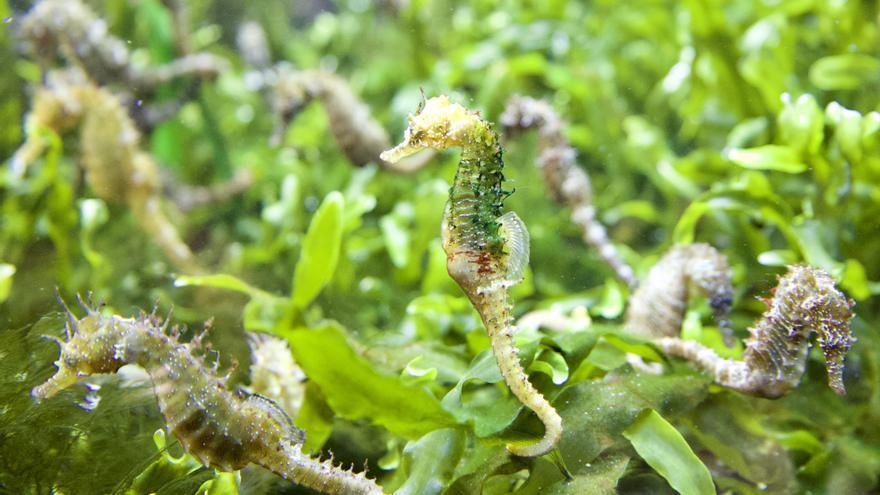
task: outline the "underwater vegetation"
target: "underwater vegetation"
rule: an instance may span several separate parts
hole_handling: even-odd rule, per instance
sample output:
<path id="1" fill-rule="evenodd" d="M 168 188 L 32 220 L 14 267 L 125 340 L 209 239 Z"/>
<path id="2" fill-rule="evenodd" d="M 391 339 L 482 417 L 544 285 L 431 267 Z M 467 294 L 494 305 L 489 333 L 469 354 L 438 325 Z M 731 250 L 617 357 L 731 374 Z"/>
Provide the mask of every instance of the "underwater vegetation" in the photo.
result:
<path id="1" fill-rule="evenodd" d="M 880 491 L 880 156 L 880 8 L 871 2 L 763 1 L 504 2 L 384 1 L 237 2 L 230 0 L 2 0 L 0 176 L 0 494 L 520 494 L 860 494 Z"/>

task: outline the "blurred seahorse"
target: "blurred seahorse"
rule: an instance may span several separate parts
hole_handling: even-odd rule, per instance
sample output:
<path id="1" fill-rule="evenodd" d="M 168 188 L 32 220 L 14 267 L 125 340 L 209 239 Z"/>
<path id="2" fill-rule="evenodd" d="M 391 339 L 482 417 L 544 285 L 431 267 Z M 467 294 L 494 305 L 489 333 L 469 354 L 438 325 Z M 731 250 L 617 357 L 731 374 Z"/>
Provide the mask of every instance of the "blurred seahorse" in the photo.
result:
<path id="1" fill-rule="evenodd" d="M 332 461 L 313 458 L 302 451 L 304 432 L 295 427 L 289 416 L 273 401 L 260 395 L 226 390 L 226 377 L 217 376 L 216 364 L 207 367 L 199 342 L 180 343 L 177 328 L 167 330 L 169 322 L 160 320 L 153 315 L 128 318 L 104 315 L 94 308 L 83 306 L 87 315 L 78 321 L 68 309 L 67 340 L 55 339 L 60 347 L 60 356 L 56 362 L 57 372 L 48 381 L 32 390 L 32 395 L 38 400 L 48 399 L 88 375 L 114 373 L 126 364 L 136 364 L 145 369 L 150 376 L 159 407 L 171 432 L 179 439 L 185 450 L 205 465 L 224 471 L 240 470 L 250 463 L 257 464 L 295 483 L 329 494 L 382 494 L 381 488 L 365 475 L 335 466 Z"/>
<path id="2" fill-rule="evenodd" d="M 577 153 L 569 144 L 563 130 L 563 123 L 559 116 L 547 102 L 526 97 L 515 96 L 508 101 L 506 109 L 500 117 L 500 122 L 508 135 L 530 129 L 536 129 L 539 136 L 538 144 L 539 152 L 537 164 L 542 171 L 546 185 L 557 202 L 570 209 L 572 221 L 580 227 L 584 241 L 596 251 L 600 257 L 613 271 L 618 279 L 623 282 L 632 290 L 639 284 L 631 267 L 625 262 L 616 248 L 609 240 L 605 227 L 599 222 L 593 202 L 591 184 L 588 174 L 576 163 Z"/>
<path id="3" fill-rule="evenodd" d="M 184 76 L 192 76 L 202 80 L 215 77 L 228 68 L 229 64 L 220 57 L 206 53 L 186 55 L 167 64 L 142 67 L 132 62 L 128 46 L 123 40 L 115 37 L 109 32 L 105 21 L 79 0 L 42 0 L 33 7 L 21 21 L 19 33 L 34 56 L 44 62 L 53 62 L 60 56 L 73 66 L 78 66 L 101 86 L 117 84 L 136 93 L 149 92 L 159 85 Z"/>
<path id="4" fill-rule="evenodd" d="M 697 244 L 674 246 L 652 267 L 647 276 L 631 297 L 628 305 L 624 326 L 628 332 L 654 338 L 679 336 L 687 307 L 688 298 L 695 293 L 707 297 L 715 319 L 728 345 L 732 345 L 732 331 L 728 316 L 733 298 L 730 270 L 725 256 L 708 244 Z"/>
<path id="5" fill-rule="evenodd" d="M 503 175 L 502 151 L 496 134 L 488 123 L 476 113 L 450 101 L 445 95 L 426 100 L 417 114 L 410 116 L 403 143 L 381 155 L 384 161 L 395 162 L 424 148 L 431 148 L 441 151 L 451 147 L 462 147 L 462 153 L 443 219 L 442 234 L 448 272 L 467 295 L 480 315 L 489 335 L 496 360 L 507 385 L 520 401 L 535 412 L 545 425 L 545 435 L 539 442 L 526 446 L 509 444 L 508 449 L 516 456 L 535 456 L 545 454 L 557 445 L 562 431 L 561 418 L 550 404 L 531 384 L 519 361 L 513 335 L 514 329 L 510 313 L 511 305 L 508 288 L 521 281 L 529 256 L 529 237 L 525 226 L 514 212 L 501 214 L 502 202 L 511 193 L 502 189 Z"/>
<path id="6" fill-rule="evenodd" d="M 144 65 L 133 62 L 128 43 L 110 34 L 105 21 L 97 16 L 90 8 L 79 0 L 41 0 L 22 19 L 17 33 L 27 51 L 46 69 L 76 67 L 85 72 L 97 85 L 110 87 L 125 105 L 141 132 L 146 131 L 177 113 L 184 104 L 197 96 L 200 83 L 205 80 L 214 79 L 229 68 L 228 62 L 221 57 L 208 53 L 184 53 L 173 61 L 157 65 Z M 178 88 L 173 98 L 165 98 L 156 103 L 152 97 L 160 85 L 183 78 L 189 82 L 186 88 Z M 176 0 L 165 0 L 174 17 L 174 26 L 179 41 L 182 33 Z"/>
<path id="7" fill-rule="evenodd" d="M 377 162 L 381 167 L 392 172 L 409 173 L 417 171 L 432 159 L 433 153 L 427 152 L 392 163 L 380 158 L 380 154 L 391 146 L 390 137 L 382 125 L 373 117 L 369 106 L 358 97 L 344 79 L 332 73 L 320 70 L 298 70 L 283 62 L 268 68 L 269 50 L 263 29 L 256 22 L 247 22 L 240 27 L 237 41 L 243 58 L 260 70 L 260 79 L 277 119 L 276 127 L 272 137 L 272 144 L 280 144 L 286 129 L 303 108 L 313 101 L 320 101 L 326 113 L 330 130 L 343 153 L 357 167 Z"/>
<path id="8" fill-rule="evenodd" d="M 126 203 L 138 221 L 176 267 L 185 272 L 201 272 L 189 248 L 181 239 L 176 229 L 162 210 L 161 189 L 158 168 L 152 156 L 140 149 L 140 134 L 117 98 L 109 91 L 90 82 L 78 71 L 52 72 L 54 78 L 38 89 L 33 99 L 33 107 L 26 120 L 27 140 L 11 159 L 13 171 L 21 171 L 44 151 L 45 144 L 39 133 L 47 129 L 59 134 L 78 126 L 80 127 L 80 149 L 87 182 L 98 197 L 110 203 Z"/>
<path id="9" fill-rule="evenodd" d="M 305 389 L 305 374 L 295 361 L 286 340 L 266 334 L 253 334 L 249 335 L 249 345 L 251 350 L 250 383 L 248 390 L 273 400 L 289 414 L 294 417 L 299 411 L 304 399 Z"/>
<path id="10" fill-rule="evenodd" d="M 805 370 L 811 335 L 816 332 L 819 345 L 822 350 L 828 375 L 828 384 L 839 396 L 845 393 L 843 374 L 845 355 L 855 340 L 851 335 L 850 324 L 854 302 L 850 300 L 835 287 L 834 279 L 824 270 L 802 265 L 788 267 L 788 272 L 780 278 L 772 298 L 766 301 L 768 309 L 760 320 L 749 329 L 750 334 L 742 361 L 721 358 L 712 350 L 696 342 L 673 337 L 660 338 L 657 343 L 666 353 L 687 359 L 714 376 L 719 384 L 745 393 L 768 398 L 777 398 L 787 393 L 799 383 Z"/>

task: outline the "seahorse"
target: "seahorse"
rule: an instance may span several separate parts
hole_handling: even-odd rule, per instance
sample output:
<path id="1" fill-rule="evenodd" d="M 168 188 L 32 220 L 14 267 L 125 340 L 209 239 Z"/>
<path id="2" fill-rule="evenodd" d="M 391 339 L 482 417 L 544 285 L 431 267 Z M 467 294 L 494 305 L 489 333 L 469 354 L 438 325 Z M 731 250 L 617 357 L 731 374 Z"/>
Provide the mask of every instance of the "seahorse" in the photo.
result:
<path id="1" fill-rule="evenodd" d="M 326 113 L 330 129 L 341 150 L 354 165 L 361 166 L 375 162 L 385 169 L 401 173 L 410 173 L 420 169 L 431 159 L 431 152 L 393 162 L 380 159 L 380 154 L 391 146 L 390 138 L 382 125 L 373 118 L 369 107 L 359 99 L 344 80 L 334 74 L 319 70 L 295 70 L 283 65 L 276 65 L 271 99 L 274 111 L 279 118 L 273 137 L 273 142 L 277 143 L 289 123 L 303 107 L 314 100 L 320 101 Z"/>
<path id="2" fill-rule="evenodd" d="M 249 343 L 252 358 L 249 372 L 250 382 L 248 390 L 271 399 L 284 409 L 287 413 L 294 416 L 298 413 L 303 401 L 305 392 L 305 376 L 302 370 L 294 360 L 290 348 L 285 340 L 266 334 L 249 334 Z"/>
<path id="3" fill-rule="evenodd" d="M 114 373 L 124 365 L 135 364 L 145 369 L 150 376 L 159 407 L 169 429 L 180 441 L 184 449 L 203 464 L 222 471 L 236 471 L 251 463 L 257 464 L 292 482 L 329 494 L 382 494 L 382 489 L 364 474 L 342 469 L 329 460 L 313 458 L 303 452 L 304 432 L 295 427 L 289 416 L 273 401 L 260 395 L 227 390 L 225 377 L 218 376 L 216 365 L 206 366 L 198 337 L 196 342 L 180 343 L 179 330 L 152 314 L 131 318 L 104 314 L 89 305 L 82 305 L 87 315 L 79 320 L 67 307 L 66 340 L 54 338 L 60 349 L 56 373 L 46 382 L 32 389 L 32 396 L 39 401 L 48 399 L 89 375 Z"/>
<path id="4" fill-rule="evenodd" d="M 26 120 L 27 140 L 11 159 L 14 173 L 23 173 L 28 163 L 36 158 L 43 150 L 43 141 L 39 135 L 40 129 L 50 129 L 59 134 L 80 125 L 81 161 L 86 173 L 86 180 L 96 195 L 107 202 L 127 204 L 144 229 L 148 232 L 172 263 L 179 269 L 186 272 L 201 272 L 189 248 L 181 239 L 176 229 L 162 210 L 161 190 L 158 167 L 151 155 L 140 149 L 140 134 L 118 99 L 113 93 L 86 80 L 84 75 L 76 70 L 53 72 L 46 85 L 38 89 L 34 97 L 33 108 Z"/>
<path id="5" fill-rule="evenodd" d="M 559 116 L 547 102 L 527 97 L 514 96 L 508 102 L 505 110 L 499 118 L 507 136 L 519 131 L 537 128 L 539 153 L 537 164 L 542 171 L 546 185 L 557 202 L 570 209 L 572 221 L 580 227 L 584 242 L 593 248 L 619 279 L 633 291 L 637 286 L 638 282 L 633 270 L 622 257 L 616 247 L 609 241 L 606 229 L 598 220 L 592 196 L 591 182 L 587 172 L 577 164 L 577 152 L 570 145 L 563 131 L 564 125 Z"/>
<path id="6" fill-rule="evenodd" d="M 654 338 L 676 336 L 680 334 L 688 299 L 694 292 L 707 297 L 715 319 L 727 342 L 732 345 L 732 331 L 728 316 L 733 300 L 733 290 L 730 271 L 726 257 L 707 243 L 674 246 L 652 268 L 643 282 L 629 300 L 624 326 L 628 332 Z"/>
<path id="7" fill-rule="evenodd" d="M 284 62 L 269 67 L 270 51 L 264 30 L 257 22 L 249 21 L 240 26 L 237 37 L 237 45 L 243 59 L 258 70 L 255 74 L 260 86 L 264 89 L 277 120 L 271 141 L 275 145 L 280 144 L 285 130 L 302 109 L 314 100 L 320 101 L 325 111 L 330 129 L 340 149 L 354 165 L 361 166 L 377 162 L 384 169 L 399 173 L 411 173 L 420 169 L 432 159 L 432 153 L 428 152 L 393 163 L 380 159 L 380 154 L 391 146 L 390 137 L 381 124 L 373 117 L 369 106 L 358 97 L 344 79 L 332 73 L 320 70 L 299 70 Z"/>
<path id="8" fill-rule="evenodd" d="M 817 334 L 817 341 L 823 353 L 830 388 L 839 395 L 845 394 L 843 375 L 845 355 L 855 341 L 851 334 L 850 325 L 854 303 L 836 288 L 834 280 L 826 271 L 805 265 L 792 265 L 780 280 L 771 298 L 765 301 L 769 307 L 760 320 L 750 328 L 742 361 L 721 358 L 712 350 L 696 342 L 673 337 L 660 338 L 656 343 L 668 354 L 687 359 L 715 377 L 715 381 L 723 386 L 749 394 L 769 398 L 777 398 L 784 395 L 798 385 L 805 370 L 811 334 Z"/>
<path id="9" fill-rule="evenodd" d="M 106 22 L 100 18 L 86 5 L 79 0 L 42 0 L 33 7 L 21 21 L 19 34 L 26 42 L 27 47 L 38 60 L 51 63 L 60 56 L 71 65 L 79 67 L 100 85 L 116 84 L 136 93 L 150 92 L 158 85 L 180 77 L 191 76 L 201 79 L 212 79 L 228 68 L 228 63 L 220 57 L 206 53 L 188 54 L 168 64 L 142 67 L 132 63 L 130 52 L 125 42 L 109 33 Z"/>
<path id="10" fill-rule="evenodd" d="M 553 407 L 531 384 L 519 361 L 514 340 L 509 287 L 521 281 L 529 256 L 529 237 L 525 225 L 514 212 L 501 214 L 503 200 L 511 193 L 501 188 L 504 180 L 502 153 L 498 138 L 488 122 L 445 96 L 427 99 L 417 114 L 410 116 L 403 143 L 381 154 L 384 161 L 395 162 L 424 148 L 432 148 L 439 151 L 452 147 L 462 147 L 462 154 L 443 217 L 442 240 L 447 257 L 447 270 L 468 297 L 479 314 L 488 332 L 496 360 L 507 385 L 519 400 L 538 415 L 545 427 L 544 437 L 537 443 L 525 446 L 509 444 L 508 449 L 515 455 L 530 457 L 545 454 L 557 445 L 562 431 L 561 418 Z"/>

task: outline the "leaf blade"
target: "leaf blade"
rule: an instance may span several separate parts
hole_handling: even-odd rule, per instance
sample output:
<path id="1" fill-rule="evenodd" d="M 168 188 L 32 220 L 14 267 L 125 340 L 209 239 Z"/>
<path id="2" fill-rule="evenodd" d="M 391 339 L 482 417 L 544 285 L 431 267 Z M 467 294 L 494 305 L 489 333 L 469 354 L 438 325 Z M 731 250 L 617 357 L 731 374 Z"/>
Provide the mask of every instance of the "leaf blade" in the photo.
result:
<path id="1" fill-rule="evenodd" d="M 638 454 L 679 493 L 683 495 L 703 495 L 716 493 L 710 471 L 694 453 L 681 434 L 655 410 L 648 409 L 622 433 L 630 441 Z"/>
<path id="2" fill-rule="evenodd" d="M 396 434 L 411 439 L 417 438 L 433 430 L 455 425 L 455 419 L 441 407 L 440 402 L 422 387 L 404 384 L 398 376 L 382 374 L 352 349 L 343 330 L 335 325 L 328 324 L 322 327 L 298 329 L 286 332 L 284 336 L 289 340 L 294 357 L 310 380 L 319 386 L 328 404 L 340 416 L 353 420 L 366 418 Z"/>
<path id="3" fill-rule="evenodd" d="M 334 191 L 327 195 L 313 217 L 305 236 L 300 257 L 296 265 L 293 281 L 291 301 L 294 307 L 301 309 L 307 306 L 312 302 L 331 279 L 336 268 L 340 255 L 344 224 L 344 199 L 341 193 Z"/>

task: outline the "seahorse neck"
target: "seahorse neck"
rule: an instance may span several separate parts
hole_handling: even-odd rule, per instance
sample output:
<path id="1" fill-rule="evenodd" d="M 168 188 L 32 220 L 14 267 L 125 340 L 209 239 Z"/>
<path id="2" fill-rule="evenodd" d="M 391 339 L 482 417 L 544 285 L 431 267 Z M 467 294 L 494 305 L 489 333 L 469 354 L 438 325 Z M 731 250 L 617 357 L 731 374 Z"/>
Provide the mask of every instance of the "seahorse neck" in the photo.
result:
<path id="1" fill-rule="evenodd" d="M 114 345 L 116 358 L 127 364 L 136 364 L 149 372 L 161 364 L 160 356 L 164 356 L 175 347 L 176 339 L 163 333 L 161 328 L 154 324 L 148 318 L 138 318 L 133 320 L 119 321 L 113 324 L 119 327 L 118 330 L 112 330 L 110 335 L 113 335 L 116 341 Z M 114 320 L 118 318 L 114 316 Z"/>

